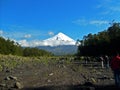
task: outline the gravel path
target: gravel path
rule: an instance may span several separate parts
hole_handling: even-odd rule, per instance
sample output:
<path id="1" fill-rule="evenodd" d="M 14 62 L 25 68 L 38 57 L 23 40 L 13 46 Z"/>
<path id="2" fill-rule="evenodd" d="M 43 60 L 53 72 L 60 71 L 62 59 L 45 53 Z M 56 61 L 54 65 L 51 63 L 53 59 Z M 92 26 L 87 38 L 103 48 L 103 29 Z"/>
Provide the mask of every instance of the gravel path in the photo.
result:
<path id="1" fill-rule="evenodd" d="M 19 89 L 24 90 L 74 90 L 104 90 L 105 88 L 110 90 L 114 90 L 118 89 L 114 86 L 114 81 L 113 74 L 111 70 L 111 69 L 94 68 L 92 67 L 90 68 L 79 65 L 73 64 L 48 64 L 50 65 L 41 64 L 37 63 L 39 64 L 27 63 L 29 64 L 23 64 L 12 70 L 7 69 L 0 72 L 0 90 L 15 90 Z"/>

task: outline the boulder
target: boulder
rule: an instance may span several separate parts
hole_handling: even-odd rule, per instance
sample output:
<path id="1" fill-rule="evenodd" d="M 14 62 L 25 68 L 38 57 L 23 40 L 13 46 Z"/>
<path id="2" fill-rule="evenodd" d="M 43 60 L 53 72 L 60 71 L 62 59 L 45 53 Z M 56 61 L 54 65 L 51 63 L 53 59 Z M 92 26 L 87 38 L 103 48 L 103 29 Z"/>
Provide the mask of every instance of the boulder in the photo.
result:
<path id="1" fill-rule="evenodd" d="M 23 87 L 23 86 L 20 82 L 16 82 L 14 86 L 14 87 L 18 89 L 22 89 Z"/>

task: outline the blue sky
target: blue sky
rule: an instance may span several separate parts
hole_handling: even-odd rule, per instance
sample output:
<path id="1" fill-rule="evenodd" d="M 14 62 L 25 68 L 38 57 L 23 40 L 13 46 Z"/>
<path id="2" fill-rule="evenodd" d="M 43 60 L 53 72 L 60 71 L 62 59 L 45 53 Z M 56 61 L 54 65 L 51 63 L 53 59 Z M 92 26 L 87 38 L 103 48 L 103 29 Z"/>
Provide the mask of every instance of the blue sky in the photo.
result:
<path id="1" fill-rule="evenodd" d="M 80 39 L 81 39 L 86 35 L 90 33 L 97 33 L 106 29 L 111 25 L 109 23 L 113 20 L 114 20 L 119 23 L 120 15 L 120 0 L 0 0 L 0 36 L 1 36 L 15 40 L 19 42 L 20 41 L 25 43 L 28 42 L 35 40 L 43 40 L 53 36 L 54 35 L 60 32 L 64 33 L 70 37 L 75 40 Z"/>

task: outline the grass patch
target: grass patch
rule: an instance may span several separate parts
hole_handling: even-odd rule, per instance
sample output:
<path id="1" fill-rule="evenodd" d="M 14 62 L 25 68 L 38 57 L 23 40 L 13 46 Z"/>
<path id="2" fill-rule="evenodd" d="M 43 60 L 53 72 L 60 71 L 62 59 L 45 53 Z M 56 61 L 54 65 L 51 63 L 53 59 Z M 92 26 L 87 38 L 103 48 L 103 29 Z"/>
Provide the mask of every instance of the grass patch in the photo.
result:
<path id="1" fill-rule="evenodd" d="M 41 63 L 47 66 L 52 64 L 52 65 L 57 63 L 59 61 L 55 58 L 57 57 L 23 57 L 19 56 L 7 55 L 0 55 L 0 71 L 2 71 L 4 69 L 13 69 L 20 65 L 25 64 L 41 64 Z"/>

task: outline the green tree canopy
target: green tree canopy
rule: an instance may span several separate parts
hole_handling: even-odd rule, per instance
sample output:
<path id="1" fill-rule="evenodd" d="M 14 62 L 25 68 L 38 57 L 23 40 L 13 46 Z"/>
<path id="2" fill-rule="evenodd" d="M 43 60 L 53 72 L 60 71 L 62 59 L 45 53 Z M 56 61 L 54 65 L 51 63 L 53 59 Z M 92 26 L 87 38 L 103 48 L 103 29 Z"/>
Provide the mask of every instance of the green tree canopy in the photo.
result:
<path id="1" fill-rule="evenodd" d="M 119 49 L 120 43 L 119 45 L 120 39 L 120 23 L 112 23 L 110 27 L 108 27 L 108 29 L 101 32 L 96 33 L 98 34 L 93 34 L 89 33 L 88 35 L 83 37 L 83 40 L 81 40 L 81 45 L 79 45 L 78 51 L 79 55 L 93 55 L 91 56 L 96 55 L 94 56 L 99 55 L 106 54 L 110 54 L 110 55 L 116 52 L 120 52 L 120 47 Z"/>

